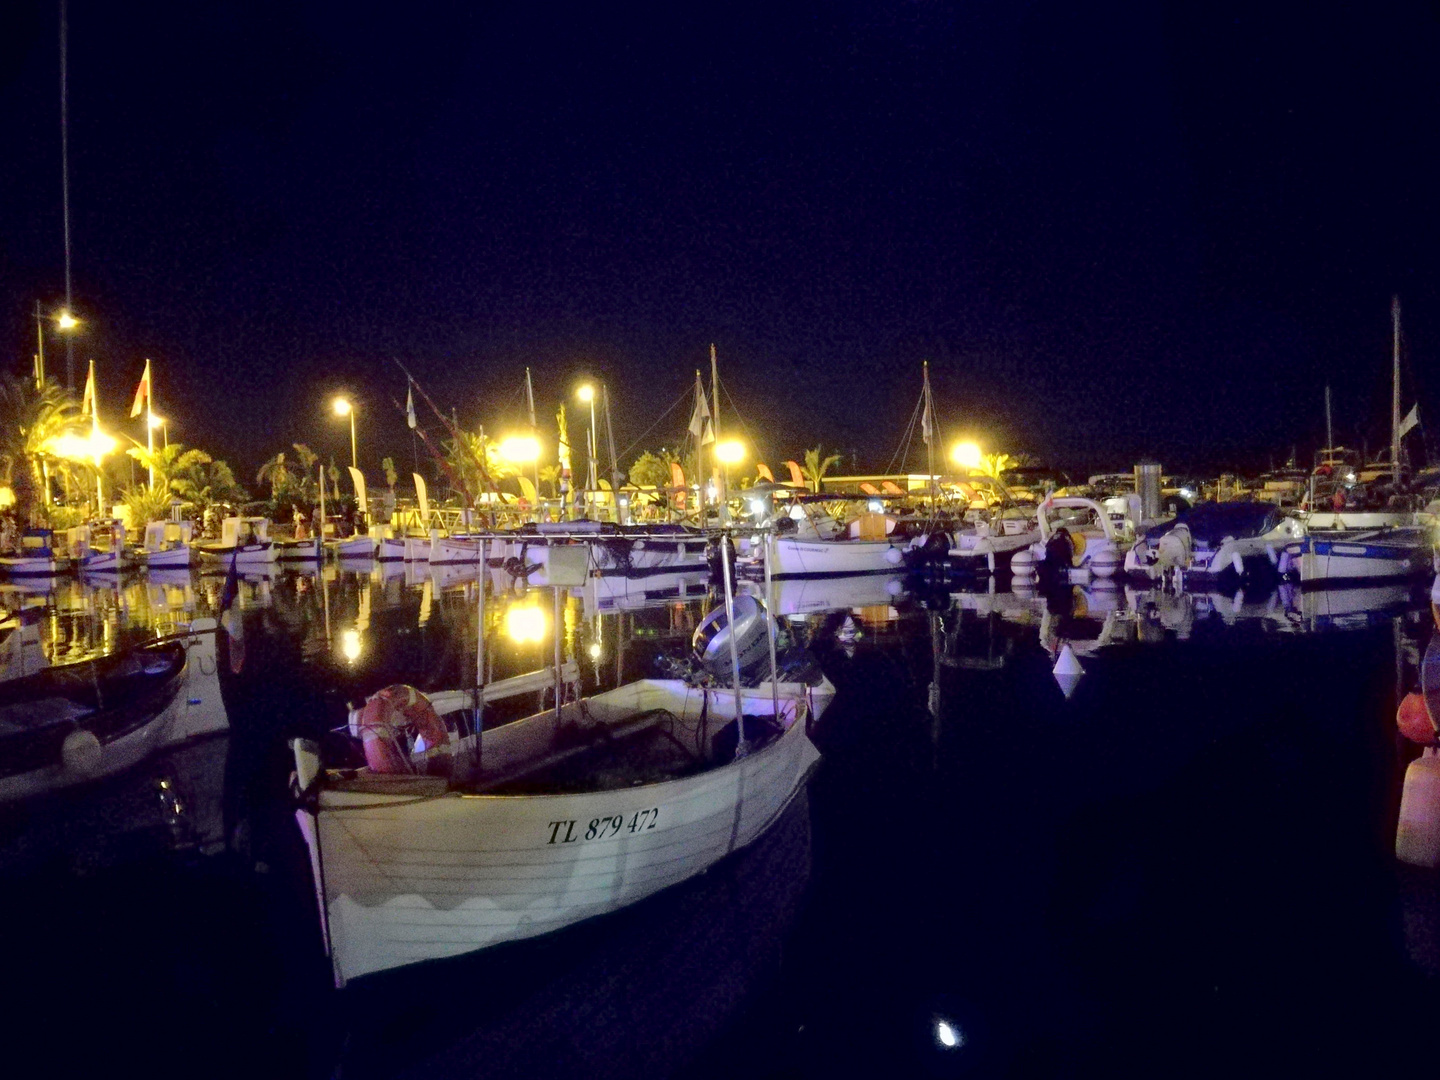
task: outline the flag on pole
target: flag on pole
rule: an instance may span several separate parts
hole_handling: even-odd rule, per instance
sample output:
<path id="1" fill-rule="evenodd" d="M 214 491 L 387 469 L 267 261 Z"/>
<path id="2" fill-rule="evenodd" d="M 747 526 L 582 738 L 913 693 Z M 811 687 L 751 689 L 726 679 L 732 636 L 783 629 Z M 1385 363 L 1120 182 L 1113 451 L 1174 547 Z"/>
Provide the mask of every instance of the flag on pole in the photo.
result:
<path id="1" fill-rule="evenodd" d="M 130 418 L 139 417 L 151 400 L 151 375 L 150 362 L 147 358 L 143 375 L 138 385 L 132 405 Z"/>
<path id="2" fill-rule="evenodd" d="M 557 443 L 559 463 L 562 476 L 567 478 L 571 475 L 572 469 L 571 451 L 568 439 L 568 428 L 564 403 L 558 407 L 557 416 L 558 442 Z"/>
<path id="3" fill-rule="evenodd" d="M 696 375 L 696 402 L 688 428 L 689 432 L 698 439 L 702 445 L 714 442 L 714 434 L 711 422 L 711 414 L 703 387 L 701 383 L 699 371 Z"/>
<path id="4" fill-rule="evenodd" d="M 1398 437 L 1402 437 L 1413 428 L 1419 425 L 1418 402 L 1409 412 L 1401 422 L 1398 429 Z"/>
<path id="5" fill-rule="evenodd" d="M 89 370 L 82 398 L 81 409 L 81 418 L 95 416 L 97 407 L 96 402 L 96 389 L 94 363 L 92 359 L 89 365 Z"/>
<path id="6" fill-rule="evenodd" d="M 413 399 L 413 389 L 407 382 L 406 422 L 409 428 L 413 430 L 417 428 L 417 421 Z"/>

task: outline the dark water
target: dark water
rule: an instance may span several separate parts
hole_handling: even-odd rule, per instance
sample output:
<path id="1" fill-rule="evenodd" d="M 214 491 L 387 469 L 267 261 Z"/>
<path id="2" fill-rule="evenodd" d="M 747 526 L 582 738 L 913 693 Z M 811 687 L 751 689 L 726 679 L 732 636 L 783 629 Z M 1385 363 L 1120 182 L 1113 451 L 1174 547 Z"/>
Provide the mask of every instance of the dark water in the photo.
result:
<path id="1" fill-rule="evenodd" d="M 1398 873 L 1391 854 L 1403 752 L 1392 734 L 1396 684 L 1410 682 L 1430 624 L 1423 597 L 1158 597 L 1079 589 L 1061 596 L 892 597 L 882 583 L 807 583 L 780 598 L 794 634 L 810 642 L 839 693 L 815 737 L 825 758 L 807 793 L 759 843 L 698 879 L 615 915 L 540 939 L 330 989 L 305 854 L 289 812 L 287 736 L 324 734 L 366 693 L 400 679 L 431 689 L 474 681 L 477 584 L 330 571 L 323 578 L 286 574 L 242 589 L 243 635 L 222 657 L 231 731 L 82 790 L 0 809 L 0 903 L 9 991 L 0 1026 L 63 1074 L 186 1070 L 212 1075 L 829 1077 L 837 1075 L 1121 1076 L 1374 1072 L 1430 1062 L 1424 1041 L 1440 1005 L 1433 953 L 1419 943 L 1435 927 L 1436 879 Z M 653 673 L 657 656 L 681 654 L 706 601 L 673 599 L 622 611 L 576 596 L 561 612 L 561 641 L 594 687 Z M 46 652 L 81 657 L 214 609 L 220 582 L 198 579 L 158 592 L 142 583 L 42 597 Z M 505 636 L 511 605 L 554 615 L 550 593 L 487 600 L 487 658 L 495 678 L 539 667 L 551 654 L 553 638 L 517 646 Z M 1086 672 L 1067 701 L 1049 670 L 1062 640 L 1075 646 Z"/>

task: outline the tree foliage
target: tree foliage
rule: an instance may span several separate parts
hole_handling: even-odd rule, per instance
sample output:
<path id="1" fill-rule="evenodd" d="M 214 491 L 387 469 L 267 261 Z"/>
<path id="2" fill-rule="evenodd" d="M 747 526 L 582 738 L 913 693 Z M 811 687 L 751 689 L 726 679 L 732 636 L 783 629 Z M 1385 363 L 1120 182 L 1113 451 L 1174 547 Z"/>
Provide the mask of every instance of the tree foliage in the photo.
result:
<path id="1" fill-rule="evenodd" d="M 650 451 L 644 451 L 631 466 L 629 472 L 629 479 L 632 484 L 642 487 L 668 487 L 671 480 L 671 462 L 669 458 Z"/>
<path id="2" fill-rule="evenodd" d="M 79 407 L 72 393 L 49 379 L 38 389 L 30 376 L 0 375 L 0 470 L 15 496 L 17 514 L 23 522 L 34 521 L 44 502 L 41 496 L 43 486 L 41 456 L 49 442 L 80 421 Z"/>
<path id="3" fill-rule="evenodd" d="M 822 480 L 829 470 L 841 461 L 841 455 L 835 452 L 825 457 L 822 444 L 804 452 L 804 470 L 812 485 L 812 490 L 818 493 L 820 489 Z"/>

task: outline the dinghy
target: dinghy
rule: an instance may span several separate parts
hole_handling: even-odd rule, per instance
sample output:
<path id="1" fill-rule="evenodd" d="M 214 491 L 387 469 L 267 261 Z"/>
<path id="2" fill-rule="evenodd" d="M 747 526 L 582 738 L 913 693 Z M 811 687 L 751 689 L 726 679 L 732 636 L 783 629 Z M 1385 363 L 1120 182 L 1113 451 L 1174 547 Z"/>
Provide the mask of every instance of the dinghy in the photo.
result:
<path id="1" fill-rule="evenodd" d="M 85 663 L 53 667 L 0 685 L 0 802 L 30 797 L 120 772 L 160 749 L 229 727 L 216 674 L 215 620 L 195 621 L 188 633 Z"/>

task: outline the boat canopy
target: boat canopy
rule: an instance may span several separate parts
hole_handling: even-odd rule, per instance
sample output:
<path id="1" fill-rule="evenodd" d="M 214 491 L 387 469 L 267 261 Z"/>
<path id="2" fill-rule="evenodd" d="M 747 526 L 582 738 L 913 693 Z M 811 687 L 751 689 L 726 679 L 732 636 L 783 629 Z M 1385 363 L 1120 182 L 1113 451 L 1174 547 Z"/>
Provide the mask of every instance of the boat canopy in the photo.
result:
<path id="1" fill-rule="evenodd" d="M 1146 534 L 1147 541 L 1156 540 L 1177 525 L 1183 524 L 1188 527 L 1194 540 L 1218 544 L 1227 537 L 1243 538 L 1260 536 L 1277 528 L 1284 519 L 1285 513 L 1273 504 L 1265 502 L 1242 501 L 1213 503 L 1205 502 L 1183 511 L 1173 520 L 1150 528 Z"/>

